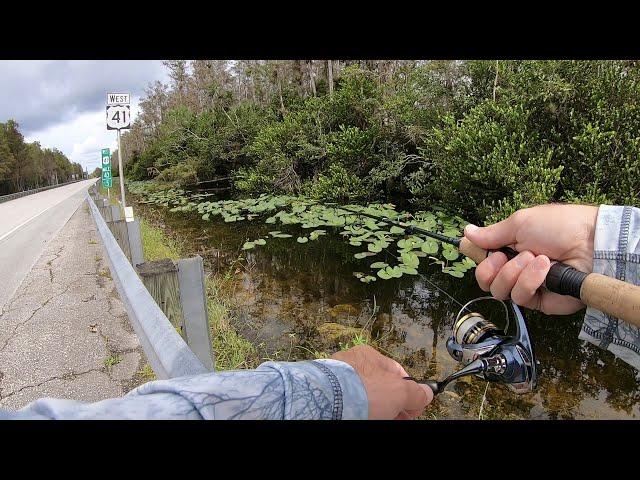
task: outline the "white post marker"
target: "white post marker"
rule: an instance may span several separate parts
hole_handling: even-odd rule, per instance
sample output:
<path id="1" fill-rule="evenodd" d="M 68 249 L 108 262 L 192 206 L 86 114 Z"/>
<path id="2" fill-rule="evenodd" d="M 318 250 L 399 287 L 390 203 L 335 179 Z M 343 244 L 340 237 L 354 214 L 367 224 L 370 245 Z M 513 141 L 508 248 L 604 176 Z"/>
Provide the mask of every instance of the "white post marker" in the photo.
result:
<path id="1" fill-rule="evenodd" d="M 124 185 L 124 174 L 123 170 L 124 158 L 123 152 L 121 146 L 121 129 L 130 129 L 130 94 L 126 93 L 107 93 L 106 120 L 108 130 L 117 130 L 118 156 L 120 184 L 121 190 L 121 201 L 123 208 L 126 208 L 125 192 Z"/>

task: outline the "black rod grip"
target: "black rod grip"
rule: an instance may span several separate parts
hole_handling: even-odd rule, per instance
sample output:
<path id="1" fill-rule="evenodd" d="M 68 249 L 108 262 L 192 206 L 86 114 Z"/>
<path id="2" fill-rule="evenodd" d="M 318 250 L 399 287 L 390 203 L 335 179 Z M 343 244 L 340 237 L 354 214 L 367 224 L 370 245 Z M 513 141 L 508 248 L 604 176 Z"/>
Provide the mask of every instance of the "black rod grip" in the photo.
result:
<path id="1" fill-rule="evenodd" d="M 545 286 L 549 291 L 563 295 L 569 295 L 581 300 L 580 294 L 582 283 L 588 274 L 577 270 L 569 265 L 558 262 L 552 265 L 546 277 Z"/>

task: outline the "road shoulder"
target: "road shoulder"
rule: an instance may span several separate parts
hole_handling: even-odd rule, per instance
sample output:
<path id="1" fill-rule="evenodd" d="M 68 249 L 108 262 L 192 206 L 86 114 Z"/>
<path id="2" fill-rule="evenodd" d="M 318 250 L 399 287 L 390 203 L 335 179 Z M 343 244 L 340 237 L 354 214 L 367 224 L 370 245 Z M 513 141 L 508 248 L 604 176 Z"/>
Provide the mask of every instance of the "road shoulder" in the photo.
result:
<path id="1" fill-rule="evenodd" d="M 129 323 L 127 315 L 111 277 L 95 225 L 85 200 L 50 243 L 0 315 L 0 408 L 15 410 L 42 396 L 91 402 L 119 396 L 145 381 L 140 372 L 146 361 L 138 340 Z"/>

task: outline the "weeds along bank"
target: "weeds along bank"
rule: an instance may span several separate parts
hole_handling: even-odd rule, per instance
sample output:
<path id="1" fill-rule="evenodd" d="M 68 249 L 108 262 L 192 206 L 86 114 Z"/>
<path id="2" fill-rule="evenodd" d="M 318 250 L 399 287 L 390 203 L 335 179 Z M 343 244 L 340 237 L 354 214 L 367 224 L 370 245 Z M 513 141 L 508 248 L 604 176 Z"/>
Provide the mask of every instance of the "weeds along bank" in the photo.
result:
<path id="1" fill-rule="evenodd" d="M 550 201 L 606 202 L 638 205 L 640 136 L 640 65 L 634 61 L 246 61 L 234 62 L 202 61 L 166 63 L 173 83 L 166 88 L 157 84 L 149 89 L 134 127 L 123 137 L 128 178 L 141 180 L 152 178 L 178 186 L 222 178 L 242 197 L 270 194 L 302 195 L 316 199 L 359 202 L 410 202 L 420 209 L 438 204 L 471 221 L 495 221 L 519 208 Z"/>

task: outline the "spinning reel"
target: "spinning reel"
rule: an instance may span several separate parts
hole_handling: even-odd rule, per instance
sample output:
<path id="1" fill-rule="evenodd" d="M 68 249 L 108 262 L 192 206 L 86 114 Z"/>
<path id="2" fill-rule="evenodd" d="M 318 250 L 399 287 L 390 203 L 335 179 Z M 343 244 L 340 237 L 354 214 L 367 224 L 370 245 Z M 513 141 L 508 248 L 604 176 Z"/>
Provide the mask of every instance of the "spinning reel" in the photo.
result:
<path id="1" fill-rule="evenodd" d="M 447 384 L 458 378 L 475 374 L 488 381 L 504 383 L 518 394 L 532 392 L 537 386 L 537 362 L 534 355 L 532 343 L 521 311 L 515 303 L 510 303 L 516 322 L 516 336 L 507 335 L 509 324 L 509 309 L 506 303 L 493 297 L 480 297 L 469 302 L 462 307 L 455 320 L 452 333 L 446 344 L 447 350 L 452 357 L 465 366 L 460 370 L 450 375 L 441 381 L 427 380 L 418 382 L 429 385 L 436 395 L 443 391 Z M 506 325 L 502 332 L 495 324 L 485 319 L 482 314 L 475 312 L 461 315 L 472 304 L 484 300 L 491 300 L 500 302 L 504 306 Z"/>

